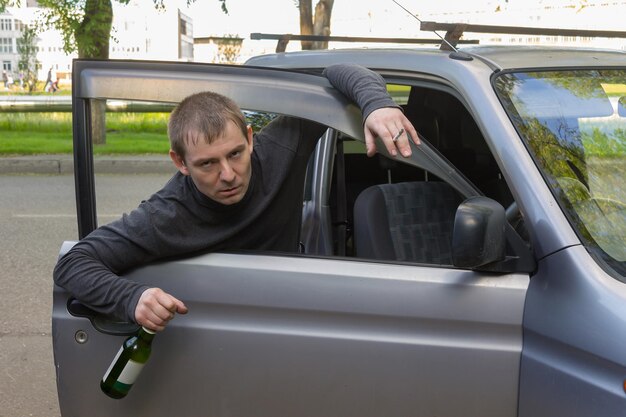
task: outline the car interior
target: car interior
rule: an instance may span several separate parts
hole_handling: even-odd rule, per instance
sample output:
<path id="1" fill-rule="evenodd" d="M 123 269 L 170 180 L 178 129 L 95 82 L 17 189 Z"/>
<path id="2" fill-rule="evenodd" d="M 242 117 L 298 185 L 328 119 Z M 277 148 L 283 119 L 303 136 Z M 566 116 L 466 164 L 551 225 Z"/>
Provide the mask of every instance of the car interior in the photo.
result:
<path id="1" fill-rule="evenodd" d="M 463 200 L 462 196 L 451 186 L 425 170 L 390 159 L 378 154 L 370 158 L 366 156 L 364 145 L 347 137 L 338 136 L 329 200 L 333 240 L 332 253 L 313 253 L 305 247 L 303 252 L 321 255 L 333 255 L 382 260 L 399 261 L 444 265 L 452 265 L 451 242 L 456 209 Z M 487 196 L 507 207 L 513 203 L 513 199 L 499 168 L 472 116 L 461 102 L 449 93 L 423 87 L 412 86 L 403 110 L 418 132 L 463 174 Z"/>

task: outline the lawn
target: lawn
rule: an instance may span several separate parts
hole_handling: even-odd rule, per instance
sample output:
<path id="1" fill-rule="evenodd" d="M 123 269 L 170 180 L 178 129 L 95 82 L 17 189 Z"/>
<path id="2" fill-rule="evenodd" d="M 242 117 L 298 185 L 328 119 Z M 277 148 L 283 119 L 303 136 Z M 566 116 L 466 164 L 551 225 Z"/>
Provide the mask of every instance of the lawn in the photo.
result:
<path id="1" fill-rule="evenodd" d="M 0 113 L 0 155 L 10 155 L 55 154 L 72 153 L 72 126 L 70 113 Z M 94 146 L 94 154 L 166 154 L 169 149 L 169 142 L 167 136 L 167 113 L 107 113 L 107 133 L 106 144 Z"/>

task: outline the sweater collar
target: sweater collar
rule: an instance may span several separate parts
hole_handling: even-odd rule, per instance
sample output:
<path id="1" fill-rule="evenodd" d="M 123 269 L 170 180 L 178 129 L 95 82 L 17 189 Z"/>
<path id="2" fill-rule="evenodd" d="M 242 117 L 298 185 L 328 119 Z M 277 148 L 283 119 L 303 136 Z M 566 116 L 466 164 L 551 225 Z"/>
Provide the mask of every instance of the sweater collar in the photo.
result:
<path id="1" fill-rule="evenodd" d="M 254 191 L 256 179 L 254 165 L 251 174 L 250 182 L 245 194 L 239 202 L 233 204 L 227 205 L 218 202 L 210 198 L 201 192 L 196 186 L 193 180 L 190 176 L 186 176 L 185 180 L 195 199 L 198 203 L 212 210 L 219 212 L 236 212 L 247 206 Z"/>

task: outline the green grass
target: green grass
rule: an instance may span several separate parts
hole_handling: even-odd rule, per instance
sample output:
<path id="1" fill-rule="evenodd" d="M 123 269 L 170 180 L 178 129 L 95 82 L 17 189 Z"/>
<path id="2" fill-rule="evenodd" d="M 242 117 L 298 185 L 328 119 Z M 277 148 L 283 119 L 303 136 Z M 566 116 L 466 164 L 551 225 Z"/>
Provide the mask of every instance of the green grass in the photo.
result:
<path id="1" fill-rule="evenodd" d="M 72 154 L 72 126 L 70 113 L 0 113 L 0 155 L 68 154 Z M 169 149 L 169 142 L 167 138 L 167 113 L 107 113 L 107 133 L 106 144 L 94 146 L 94 154 L 166 154 Z"/>

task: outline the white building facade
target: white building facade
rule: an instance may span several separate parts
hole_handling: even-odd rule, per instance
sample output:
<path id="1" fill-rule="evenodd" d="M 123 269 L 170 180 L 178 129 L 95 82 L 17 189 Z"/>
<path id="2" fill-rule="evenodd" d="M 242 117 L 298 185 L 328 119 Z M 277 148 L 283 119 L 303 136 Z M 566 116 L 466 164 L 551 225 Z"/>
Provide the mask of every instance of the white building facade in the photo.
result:
<path id="1" fill-rule="evenodd" d="M 173 1 L 168 2 L 168 8 L 164 10 L 156 10 L 149 1 L 131 0 L 127 6 L 113 1 L 113 9 L 114 17 L 109 56 L 112 59 L 130 59 L 184 61 L 193 61 L 193 23 L 186 8 L 185 0 L 179 2 Z M 18 65 L 19 55 L 17 42 L 25 25 L 34 25 L 41 16 L 41 9 L 35 0 L 21 1 L 0 15 L 0 59 L 3 69 L 12 75 L 16 80 L 19 76 Z M 72 60 L 78 56 L 74 53 L 70 54 L 65 52 L 61 33 L 55 30 L 48 30 L 38 34 L 37 44 L 38 76 L 39 80 L 45 80 L 49 69 L 52 69 L 53 75 L 61 83 L 70 81 Z"/>

